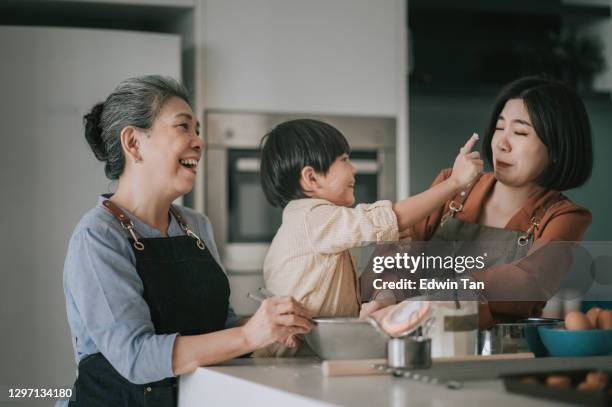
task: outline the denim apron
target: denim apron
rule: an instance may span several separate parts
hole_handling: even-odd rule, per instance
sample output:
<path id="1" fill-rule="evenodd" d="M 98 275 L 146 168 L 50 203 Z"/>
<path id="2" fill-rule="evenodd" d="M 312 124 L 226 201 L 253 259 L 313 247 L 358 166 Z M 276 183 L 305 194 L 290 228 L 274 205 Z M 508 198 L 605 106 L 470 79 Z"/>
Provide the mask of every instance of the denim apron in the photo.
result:
<path id="1" fill-rule="evenodd" d="M 156 334 L 167 334 L 194 335 L 214 332 L 224 328 L 228 312 L 230 291 L 228 279 L 200 238 L 190 228 L 176 209 L 172 206 L 170 210 L 184 232 L 183 236 L 156 238 L 138 238 L 132 222 L 123 211 L 108 199 L 102 203 L 115 217 L 129 234 L 129 239 L 135 254 L 137 272 L 143 283 L 143 297 L 148 305 Z M 88 356 L 81 360 L 78 367 L 78 376 L 74 386 L 74 397 L 69 406 L 105 407 L 140 406 L 172 407 L 177 405 L 177 379 L 173 377 L 142 385 L 131 383 L 118 373 L 100 352 Z"/>

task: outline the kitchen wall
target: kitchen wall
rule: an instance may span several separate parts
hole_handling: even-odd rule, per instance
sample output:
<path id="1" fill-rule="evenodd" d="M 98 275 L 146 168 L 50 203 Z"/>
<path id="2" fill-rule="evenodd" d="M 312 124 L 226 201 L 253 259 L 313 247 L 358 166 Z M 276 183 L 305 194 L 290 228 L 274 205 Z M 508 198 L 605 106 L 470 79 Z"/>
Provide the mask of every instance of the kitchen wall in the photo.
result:
<path id="1" fill-rule="evenodd" d="M 429 188 L 433 180 L 441 170 L 452 166 L 459 149 L 474 131 L 483 135 L 489 111 L 495 96 L 494 92 L 468 92 L 457 91 L 431 92 L 414 90 L 410 92 L 410 132 L 411 136 L 410 163 L 411 193 L 415 194 Z M 479 143 L 475 148 L 481 148 Z"/>
<path id="2" fill-rule="evenodd" d="M 593 220 L 583 239 L 595 241 L 612 241 L 612 217 L 609 210 L 612 199 L 612 190 L 610 186 L 610 175 L 612 171 L 612 136 L 612 101 L 609 94 L 588 97 L 584 98 L 592 127 L 594 150 L 594 166 L 591 178 L 583 187 L 568 191 L 566 195 L 592 212 Z"/>
<path id="3" fill-rule="evenodd" d="M 102 163 L 96 161 L 83 136 L 82 117 L 96 103 L 104 99 L 117 83 L 129 76 L 157 73 L 180 77 L 180 41 L 177 35 L 141 33 L 120 31 L 65 28 L 0 26 L 0 53 L 3 59 L 0 69 L 0 85 L 5 95 L 0 101 L 0 114 L 2 145 L 0 152 L 0 180 L 3 186 L 0 220 L 0 267 L 2 279 L 0 286 L 0 316 L 2 323 L 2 345 L 0 349 L 0 384 L 16 386 L 71 386 L 75 378 L 75 363 L 66 313 L 62 281 L 62 272 L 69 239 L 75 226 L 85 211 L 95 205 L 98 195 L 112 190 L 113 184 L 105 178 Z M 50 401 L 40 399 L 38 403 L 49 406 Z M 165 55 L 163 60 L 158 60 L 157 55 Z"/>

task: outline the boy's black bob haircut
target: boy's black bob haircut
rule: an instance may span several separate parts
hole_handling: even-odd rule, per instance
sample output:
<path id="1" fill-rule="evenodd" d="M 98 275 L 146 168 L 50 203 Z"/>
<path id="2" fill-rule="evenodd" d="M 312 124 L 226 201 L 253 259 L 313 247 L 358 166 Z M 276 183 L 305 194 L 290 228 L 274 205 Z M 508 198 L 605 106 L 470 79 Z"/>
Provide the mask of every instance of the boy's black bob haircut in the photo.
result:
<path id="1" fill-rule="evenodd" d="M 350 153 L 349 144 L 341 132 L 332 126 L 321 121 L 310 119 L 296 119 L 279 124 L 263 137 L 261 143 L 261 155 L 260 176 L 261 184 L 267 199 L 274 206 L 284 208 L 289 201 L 307 197 L 302 190 L 300 184 L 301 172 L 303 168 L 310 166 L 318 173 L 326 174 L 330 167 L 339 156 Z"/>
<path id="2" fill-rule="evenodd" d="M 548 189 L 562 191 L 582 186 L 590 177 L 593 165 L 593 153 L 590 122 L 584 104 L 576 92 L 568 86 L 558 81 L 541 76 L 532 76 L 518 79 L 506 86 L 497 97 L 483 143 L 483 153 L 487 162 L 492 165 L 493 158 L 491 144 L 497 121 L 507 101 L 511 99 L 522 99 L 525 105 L 535 131 L 543 143 L 547 147 L 549 164 L 536 179 L 537 184 Z"/>

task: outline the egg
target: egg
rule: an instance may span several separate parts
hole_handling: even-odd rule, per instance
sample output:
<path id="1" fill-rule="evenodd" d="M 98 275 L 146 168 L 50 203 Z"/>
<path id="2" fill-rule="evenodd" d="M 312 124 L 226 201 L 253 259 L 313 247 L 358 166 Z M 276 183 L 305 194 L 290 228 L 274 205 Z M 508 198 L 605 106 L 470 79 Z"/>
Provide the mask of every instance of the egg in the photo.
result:
<path id="1" fill-rule="evenodd" d="M 594 383 L 582 382 L 577 386 L 577 390 L 580 391 L 590 391 L 594 392 L 599 391 L 603 388 L 599 386 L 600 385 Z"/>
<path id="2" fill-rule="evenodd" d="M 592 371 L 592 372 L 587 373 L 585 381 L 588 383 L 595 385 L 601 386 L 603 389 L 607 383 L 609 379 L 609 377 L 607 373 L 599 371 Z"/>
<path id="3" fill-rule="evenodd" d="M 586 315 L 590 322 L 592 326 L 593 327 L 597 327 L 598 323 L 597 324 L 599 313 L 601 312 L 601 308 L 597 307 L 593 307 L 587 311 Z"/>
<path id="4" fill-rule="evenodd" d="M 597 391 L 597 386 L 598 385 L 585 382 L 583 382 L 576 386 L 576 390 L 581 391 Z"/>
<path id="5" fill-rule="evenodd" d="M 594 329 L 590 322 L 588 318 L 582 313 L 578 311 L 571 311 L 566 315 L 565 320 L 565 325 L 567 330 L 581 330 Z"/>
<path id="6" fill-rule="evenodd" d="M 551 387 L 564 388 L 569 388 L 571 385 L 571 381 L 570 377 L 562 375 L 550 375 L 552 376 L 547 377 L 546 381 L 547 385 Z"/>
<path id="7" fill-rule="evenodd" d="M 520 379 L 521 383 L 528 384 L 532 385 L 539 384 L 539 380 L 534 376 L 527 376 Z"/>
<path id="8" fill-rule="evenodd" d="M 601 310 L 599 313 L 597 323 L 598 328 L 603 329 L 612 329 L 612 310 Z"/>

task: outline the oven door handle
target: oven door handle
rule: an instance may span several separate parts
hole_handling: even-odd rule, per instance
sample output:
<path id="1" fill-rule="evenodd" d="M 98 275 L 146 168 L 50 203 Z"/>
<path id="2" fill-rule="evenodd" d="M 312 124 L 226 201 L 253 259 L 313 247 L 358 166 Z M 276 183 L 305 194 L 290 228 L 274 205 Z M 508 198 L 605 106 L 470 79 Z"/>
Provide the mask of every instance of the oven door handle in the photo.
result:
<path id="1" fill-rule="evenodd" d="M 379 174 L 379 164 L 377 160 L 371 159 L 351 159 L 350 162 L 355 167 L 357 174 Z"/>
<path id="2" fill-rule="evenodd" d="M 376 160 L 370 159 L 355 159 L 350 161 L 356 169 L 357 174 L 378 174 L 379 170 L 379 164 Z M 260 162 L 259 158 L 238 158 L 235 163 L 237 172 L 259 172 Z"/>
<path id="3" fill-rule="evenodd" d="M 235 162 L 236 170 L 239 172 L 259 172 L 260 162 L 259 158 L 238 158 Z"/>

